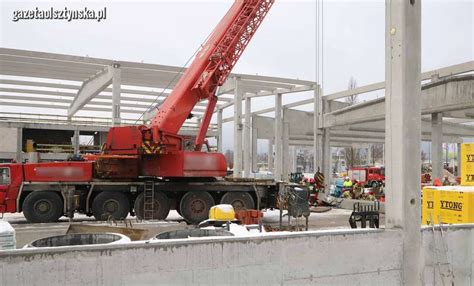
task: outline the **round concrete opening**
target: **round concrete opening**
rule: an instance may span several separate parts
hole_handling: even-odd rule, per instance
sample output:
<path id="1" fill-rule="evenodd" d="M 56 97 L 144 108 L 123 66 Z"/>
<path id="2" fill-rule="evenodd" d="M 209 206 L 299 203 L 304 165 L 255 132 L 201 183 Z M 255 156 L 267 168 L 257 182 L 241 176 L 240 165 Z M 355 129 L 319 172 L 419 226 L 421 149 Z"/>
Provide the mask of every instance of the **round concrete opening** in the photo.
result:
<path id="1" fill-rule="evenodd" d="M 178 230 L 161 233 L 155 236 L 158 239 L 183 239 L 191 237 L 204 237 L 227 236 L 234 236 L 231 232 L 223 230 L 205 229 L 186 229 L 184 230 Z"/>
<path id="2" fill-rule="evenodd" d="M 56 247 L 63 246 L 86 245 L 109 244 L 113 244 L 130 242 L 130 239 L 128 237 L 121 234 L 111 233 L 81 233 L 79 234 L 71 234 L 63 235 L 48 237 L 36 240 L 30 243 L 27 247 Z"/>

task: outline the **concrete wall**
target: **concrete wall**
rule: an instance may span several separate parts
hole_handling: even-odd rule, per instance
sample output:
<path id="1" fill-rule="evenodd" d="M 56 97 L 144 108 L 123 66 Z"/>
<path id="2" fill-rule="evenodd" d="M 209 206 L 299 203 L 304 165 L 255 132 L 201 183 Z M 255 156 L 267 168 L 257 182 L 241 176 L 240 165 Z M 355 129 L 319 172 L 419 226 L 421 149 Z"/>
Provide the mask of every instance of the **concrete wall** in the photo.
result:
<path id="1" fill-rule="evenodd" d="M 456 226 L 443 227 L 443 236 L 438 226 L 433 233 L 432 227 L 423 228 L 422 234 L 425 265 L 424 274 L 425 285 L 474 285 L 473 272 L 474 274 L 474 225 L 458 225 Z"/>
<path id="2" fill-rule="evenodd" d="M 17 128 L 0 127 L 0 152 L 12 152 L 16 153 L 17 149 Z"/>
<path id="3" fill-rule="evenodd" d="M 0 252 L 0 285 L 138 285 L 175 284 L 224 285 L 229 284 L 246 285 L 401 285 L 402 245 L 402 232 L 397 230 L 339 230 L 284 234 L 273 234 L 266 237 L 210 239 L 183 241 L 163 241 L 156 243 L 148 243 L 138 242 L 123 246 L 114 245 L 103 247 L 91 246 L 46 250 L 38 249 Z M 445 235 L 454 266 L 455 285 L 472 285 L 474 228 L 471 226 L 449 227 Z M 443 275 L 446 285 L 451 285 L 447 271 L 448 265 L 442 256 L 434 256 L 442 247 L 439 229 L 435 231 L 436 243 L 433 243 L 433 233 L 431 229 L 422 230 L 424 256 L 426 263 L 424 273 L 426 285 L 443 285 L 440 279 Z M 438 265 L 438 260 L 441 264 L 441 277 Z"/>
<path id="4" fill-rule="evenodd" d="M 401 246 L 401 236 L 399 232 L 358 230 L 354 231 L 296 233 L 287 235 L 275 235 L 253 239 L 237 238 L 196 240 L 183 242 L 164 242 L 152 244 L 139 243 L 135 245 L 98 247 L 72 247 L 68 249 L 46 251 L 38 249 L 24 251 L 18 250 L 0 254 L 0 285 L 135 285 L 178 284 L 221 285 L 225 284 L 246 285 L 295 285 L 319 283 L 324 284 L 352 284 L 356 282 L 363 284 L 389 284 L 394 285 L 400 283 Z"/>

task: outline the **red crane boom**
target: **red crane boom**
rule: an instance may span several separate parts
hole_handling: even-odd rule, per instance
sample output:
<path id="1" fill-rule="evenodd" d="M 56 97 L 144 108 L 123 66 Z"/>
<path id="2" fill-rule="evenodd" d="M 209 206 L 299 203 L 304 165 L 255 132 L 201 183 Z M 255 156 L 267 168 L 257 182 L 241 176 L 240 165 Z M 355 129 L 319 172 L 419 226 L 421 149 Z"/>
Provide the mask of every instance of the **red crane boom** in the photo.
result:
<path id="1" fill-rule="evenodd" d="M 177 83 L 170 94 L 163 103 L 149 126 L 131 126 L 110 128 L 103 154 L 99 159 L 104 167 L 103 171 L 110 177 L 112 172 L 105 169 L 112 167 L 117 174 L 123 175 L 117 166 L 121 160 L 136 160 L 138 175 L 149 175 L 165 177 L 198 176 L 225 176 L 226 166 L 225 160 L 222 154 L 196 152 L 200 151 L 213 113 L 217 102 L 216 89 L 223 84 L 271 7 L 275 0 L 236 0 L 230 9 L 222 19 L 196 57 Z M 183 151 L 183 138 L 177 134 L 194 107 L 198 102 L 208 99 L 208 104 L 195 141 L 195 152 Z M 118 157 L 109 155 L 123 155 L 134 156 L 131 158 L 126 156 Z"/>

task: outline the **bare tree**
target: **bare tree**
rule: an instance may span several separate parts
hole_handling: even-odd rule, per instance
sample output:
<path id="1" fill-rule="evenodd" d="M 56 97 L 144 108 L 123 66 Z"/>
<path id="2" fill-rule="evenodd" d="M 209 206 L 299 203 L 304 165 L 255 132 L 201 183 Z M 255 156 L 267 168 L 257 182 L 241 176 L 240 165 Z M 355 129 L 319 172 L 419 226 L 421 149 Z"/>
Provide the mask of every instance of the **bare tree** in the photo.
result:
<path id="1" fill-rule="evenodd" d="M 380 144 L 372 144 L 371 148 L 373 160 L 374 162 L 372 163 L 379 162 L 383 162 L 384 151 L 384 147 L 382 143 L 378 143 Z"/>
<path id="2" fill-rule="evenodd" d="M 345 158 L 347 168 L 358 166 L 362 165 L 365 160 L 362 159 L 364 159 L 360 148 L 347 147 L 345 148 L 344 149 L 344 160 Z"/>
<path id="3" fill-rule="evenodd" d="M 345 159 L 347 168 L 349 168 L 360 164 L 360 154 L 359 149 L 355 149 L 352 147 L 345 147 L 344 150 Z M 352 95 L 345 98 L 345 102 L 350 106 L 356 104 L 358 100 L 358 95 Z M 357 86 L 357 82 L 354 77 L 351 76 L 348 83 L 348 90 L 351 90 L 356 88 Z"/>
<path id="4" fill-rule="evenodd" d="M 345 98 L 345 102 L 349 104 L 349 105 L 353 105 L 357 103 L 358 101 L 358 95 L 356 94 L 349 96 Z M 355 78 L 351 76 L 348 83 L 348 90 L 351 90 L 356 88 L 357 86 L 357 82 Z"/>

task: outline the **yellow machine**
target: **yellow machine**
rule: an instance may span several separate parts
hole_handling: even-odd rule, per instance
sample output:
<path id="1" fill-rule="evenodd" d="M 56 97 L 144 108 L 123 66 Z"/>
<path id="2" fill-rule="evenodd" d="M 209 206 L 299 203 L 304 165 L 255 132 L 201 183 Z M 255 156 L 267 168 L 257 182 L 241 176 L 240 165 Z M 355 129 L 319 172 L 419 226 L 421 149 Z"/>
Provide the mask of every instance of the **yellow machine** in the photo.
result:
<path id="1" fill-rule="evenodd" d="M 235 212 L 233 207 L 229 204 L 220 204 L 214 206 L 210 208 L 209 215 L 209 220 L 218 221 L 234 221 L 235 219 Z"/>

